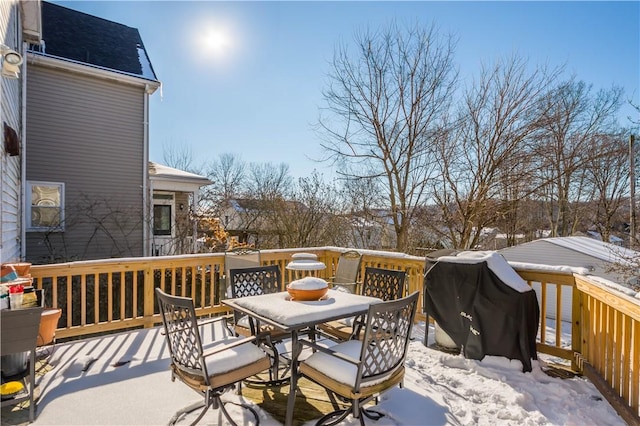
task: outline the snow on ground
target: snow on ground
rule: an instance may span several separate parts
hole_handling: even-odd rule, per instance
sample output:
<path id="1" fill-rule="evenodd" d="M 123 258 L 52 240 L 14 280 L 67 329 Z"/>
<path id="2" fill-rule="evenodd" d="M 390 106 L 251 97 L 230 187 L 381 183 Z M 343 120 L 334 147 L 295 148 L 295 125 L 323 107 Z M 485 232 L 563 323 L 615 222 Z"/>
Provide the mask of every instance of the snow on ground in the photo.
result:
<path id="1" fill-rule="evenodd" d="M 403 425 L 624 425 L 625 423 L 589 381 L 580 377 L 565 379 L 551 377 L 544 373 L 545 361 L 534 362 L 532 373 L 523 373 L 520 361 L 512 361 L 499 357 L 486 357 L 483 361 L 469 360 L 460 355 L 451 355 L 423 345 L 424 327 L 423 323 L 414 326 L 414 337 L 409 350 L 404 388 L 395 388 L 383 395 L 376 409 L 388 414 L 377 422 L 366 418 L 365 423 L 382 426 Z M 35 425 L 164 425 L 176 410 L 197 400 L 198 396 L 179 382 L 171 382 L 168 367 L 168 354 L 159 328 L 155 328 L 56 345 L 50 361 L 55 368 L 43 376 L 40 384 L 42 391 Z M 227 405 L 238 424 L 254 424 L 251 415 L 234 405 Z M 263 425 L 280 425 L 270 415 L 256 406 Z M 212 411 L 206 414 L 200 425 L 219 424 L 218 414 Z M 229 392 L 223 399 L 238 402 L 242 398 Z M 187 424 L 196 417 L 192 414 L 180 420 L 179 424 Z M 349 417 L 343 424 L 350 426 L 360 423 Z M 429 333 L 430 344 L 435 333 L 432 328 Z"/>

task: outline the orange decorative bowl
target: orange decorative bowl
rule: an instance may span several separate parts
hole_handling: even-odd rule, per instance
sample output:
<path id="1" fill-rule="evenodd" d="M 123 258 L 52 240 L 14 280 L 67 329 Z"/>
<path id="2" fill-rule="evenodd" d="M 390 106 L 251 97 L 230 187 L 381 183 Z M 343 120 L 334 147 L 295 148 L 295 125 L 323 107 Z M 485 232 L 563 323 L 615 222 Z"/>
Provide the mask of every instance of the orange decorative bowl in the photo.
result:
<path id="1" fill-rule="evenodd" d="M 317 289 L 294 289 L 287 287 L 287 291 L 291 297 L 291 300 L 300 301 L 315 301 L 321 298 L 327 293 L 328 287 Z"/>

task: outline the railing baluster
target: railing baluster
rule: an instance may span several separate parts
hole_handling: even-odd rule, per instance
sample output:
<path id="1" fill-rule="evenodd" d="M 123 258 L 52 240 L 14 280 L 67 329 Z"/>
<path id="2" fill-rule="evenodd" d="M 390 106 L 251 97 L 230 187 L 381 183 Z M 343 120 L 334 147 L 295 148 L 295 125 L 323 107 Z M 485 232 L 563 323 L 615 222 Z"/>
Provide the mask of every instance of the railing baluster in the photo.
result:
<path id="1" fill-rule="evenodd" d="M 81 315 L 80 322 L 80 326 L 86 325 L 86 276 L 81 274 L 80 279 L 80 309 Z"/>
<path id="2" fill-rule="evenodd" d="M 143 323 L 145 328 L 149 328 L 153 326 L 154 306 L 155 297 L 154 290 L 154 272 L 155 270 L 153 264 L 148 264 L 144 269 L 144 283 L 143 298 L 144 307 L 143 316 Z M 161 288 L 164 288 L 164 272 L 161 268 Z"/>
<path id="3" fill-rule="evenodd" d="M 91 274 L 93 275 L 94 281 L 94 323 L 97 324 L 100 322 L 100 301 L 99 297 L 100 293 L 99 288 L 99 279 L 100 277 L 98 273 Z"/>

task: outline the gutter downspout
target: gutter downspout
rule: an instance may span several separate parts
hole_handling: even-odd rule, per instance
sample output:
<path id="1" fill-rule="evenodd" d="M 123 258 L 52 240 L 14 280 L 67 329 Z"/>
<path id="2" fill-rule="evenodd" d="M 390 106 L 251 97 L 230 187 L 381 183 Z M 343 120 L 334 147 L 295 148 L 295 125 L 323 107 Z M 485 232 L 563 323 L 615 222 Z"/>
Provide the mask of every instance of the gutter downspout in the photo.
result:
<path id="1" fill-rule="evenodd" d="M 192 252 L 197 253 L 198 246 L 197 237 L 198 222 L 196 213 L 199 199 L 199 188 L 193 192 L 191 211 L 194 212 L 192 223 L 192 236 L 193 234 L 192 243 Z"/>
<path id="2" fill-rule="evenodd" d="M 26 182 L 26 157 L 27 153 L 26 126 L 26 106 L 27 84 L 27 80 L 26 51 L 27 43 L 23 41 L 22 54 L 24 59 L 21 72 L 22 73 L 21 108 L 21 137 L 22 147 L 20 179 L 20 198 L 19 203 L 21 212 L 20 213 L 20 256 L 22 260 L 26 260 Z"/>
<path id="3" fill-rule="evenodd" d="M 143 256 L 145 257 L 149 256 L 149 241 L 150 213 L 152 207 L 150 203 L 149 192 L 149 158 L 149 133 L 148 129 L 149 125 L 149 85 L 145 85 L 144 96 L 144 108 L 143 136 L 144 142 L 143 165 Z"/>

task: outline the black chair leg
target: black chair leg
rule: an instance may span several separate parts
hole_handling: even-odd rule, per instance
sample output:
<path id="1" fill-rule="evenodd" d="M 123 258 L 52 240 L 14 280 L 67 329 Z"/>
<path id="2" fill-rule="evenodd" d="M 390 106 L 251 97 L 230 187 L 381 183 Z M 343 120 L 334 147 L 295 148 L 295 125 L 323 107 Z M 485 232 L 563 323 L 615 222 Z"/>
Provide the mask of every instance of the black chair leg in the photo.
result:
<path id="1" fill-rule="evenodd" d="M 326 415 L 321 418 L 316 422 L 316 426 L 331 426 L 339 424 L 343 420 L 351 413 L 351 408 L 345 409 L 337 410 Z"/>
<path id="2" fill-rule="evenodd" d="M 202 400 L 183 408 L 176 412 L 173 416 L 169 421 L 168 425 L 173 425 L 184 415 L 192 412 L 200 408 L 203 408 L 198 418 L 198 419 L 202 418 L 202 417 L 209 407 L 211 405 L 206 403 L 206 401 Z"/>

